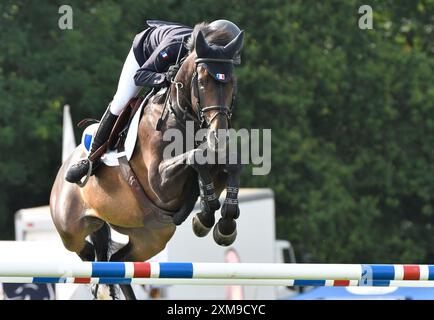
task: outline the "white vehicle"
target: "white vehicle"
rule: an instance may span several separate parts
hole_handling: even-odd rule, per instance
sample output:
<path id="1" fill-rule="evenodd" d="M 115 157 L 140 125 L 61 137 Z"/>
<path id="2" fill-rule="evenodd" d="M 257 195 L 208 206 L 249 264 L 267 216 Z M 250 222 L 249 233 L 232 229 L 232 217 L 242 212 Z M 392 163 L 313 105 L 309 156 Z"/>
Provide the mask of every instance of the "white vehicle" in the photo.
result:
<path id="1" fill-rule="evenodd" d="M 275 222 L 274 195 L 270 189 L 241 189 L 239 195 L 241 216 L 236 220 L 238 236 L 234 244 L 228 247 L 219 246 L 215 243 L 211 234 L 204 238 L 197 238 L 192 231 L 191 220 L 198 208 L 198 204 L 188 220 L 178 227 L 175 234 L 166 247 L 168 261 L 199 262 L 249 262 L 276 263 L 285 262 L 284 252 L 291 248 L 288 241 L 276 241 Z M 291 294 L 286 287 L 270 287 L 253 286 L 237 287 L 233 286 L 229 288 L 224 286 L 200 286 L 200 290 L 195 286 L 169 286 L 165 291 L 163 296 L 174 299 L 275 299 L 282 295 Z M 220 212 L 216 212 L 216 219 L 220 217 Z M 279 290 L 286 291 L 279 294 Z"/>
<path id="2" fill-rule="evenodd" d="M 153 261 L 194 262 L 257 262 L 268 263 L 295 262 L 294 254 L 288 241 L 276 240 L 275 225 L 274 196 L 271 189 L 241 189 L 239 195 L 241 213 L 237 223 L 238 236 L 234 244 L 228 247 L 221 247 L 214 242 L 211 232 L 207 237 L 199 238 L 193 234 L 191 219 L 200 208 L 198 203 L 189 218 L 178 228 L 163 252 L 151 259 Z M 273 299 L 297 293 L 295 291 L 286 287 L 256 286 L 187 286 L 176 285 L 172 286 L 154 287 L 152 295 L 167 299 Z M 49 206 L 35 208 L 18 210 L 15 217 L 16 240 L 21 241 L 23 251 L 20 255 L 27 256 L 24 243 L 28 241 L 43 241 L 55 248 L 56 259 L 63 259 L 59 252 L 62 243 L 52 223 Z M 78 285 L 57 284 L 56 289 L 56 298 L 61 299 L 84 299 L 83 290 L 76 291 Z M 112 239 L 119 243 L 126 244 L 129 238 L 112 230 Z M 71 253 L 63 249 L 65 258 L 71 259 Z M 219 210 L 216 214 L 216 220 L 220 215 Z M 36 243 L 34 243 L 31 250 L 35 250 Z M 47 248 L 45 255 L 51 250 Z M 0 253 L 2 251 L 0 242 Z"/>

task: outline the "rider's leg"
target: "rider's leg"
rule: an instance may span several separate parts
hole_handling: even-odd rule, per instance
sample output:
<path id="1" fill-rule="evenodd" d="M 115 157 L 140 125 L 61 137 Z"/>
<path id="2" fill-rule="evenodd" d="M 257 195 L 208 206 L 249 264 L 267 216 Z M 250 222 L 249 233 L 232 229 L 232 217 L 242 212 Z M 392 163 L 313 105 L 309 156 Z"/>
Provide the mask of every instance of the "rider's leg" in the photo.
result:
<path id="1" fill-rule="evenodd" d="M 114 115 L 110 112 L 108 107 L 102 118 L 99 126 L 94 138 L 89 155 L 93 154 L 97 150 L 101 147 L 108 138 L 110 134 L 112 128 L 118 116 Z M 65 180 L 72 183 L 77 183 L 87 174 L 90 167 L 91 160 L 88 158 L 80 160 L 76 163 L 71 166 L 66 173 Z M 99 166 L 99 159 L 95 159 L 92 164 L 92 175 L 95 169 Z"/>
<path id="2" fill-rule="evenodd" d="M 141 89 L 141 87 L 135 85 L 134 76 L 140 67 L 136 60 L 133 52 L 133 48 L 131 48 L 123 67 L 118 83 L 117 91 L 111 103 L 110 107 L 110 111 L 115 115 L 119 115 L 131 98 L 136 97 Z"/>
<path id="3" fill-rule="evenodd" d="M 117 91 L 113 99 L 102 118 L 100 124 L 93 141 L 90 154 L 94 152 L 106 142 L 109 137 L 113 126 L 118 116 L 122 111 L 130 100 L 138 94 L 141 88 L 135 85 L 134 80 L 134 76 L 136 72 L 140 67 L 135 58 L 132 47 L 123 66 L 123 68 L 119 79 Z M 89 169 L 91 161 L 87 158 L 81 160 L 77 163 L 71 166 L 66 173 L 65 178 L 68 182 L 75 183 L 79 182 L 87 173 Z M 92 168 L 95 169 L 99 166 L 99 159 L 95 159 Z M 92 174 L 95 172 L 92 169 Z"/>

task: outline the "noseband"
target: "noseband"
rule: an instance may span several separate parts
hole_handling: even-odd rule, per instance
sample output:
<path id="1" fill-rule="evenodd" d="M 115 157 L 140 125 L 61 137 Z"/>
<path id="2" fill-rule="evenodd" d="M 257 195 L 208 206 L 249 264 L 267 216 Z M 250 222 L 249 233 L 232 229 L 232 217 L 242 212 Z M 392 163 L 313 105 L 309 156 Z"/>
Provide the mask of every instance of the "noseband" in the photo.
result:
<path id="1" fill-rule="evenodd" d="M 198 112 L 198 117 L 200 124 L 200 128 L 209 127 L 212 122 L 219 114 L 223 114 L 227 119 L 230 125 L 235 98 L 236 93 L 234 89 L 233 91 L 231 105 L 230 107 L 223 105 L 214 105 L 206 107 L 202 107 L 201 100 L 202 93 L 199 89 L 197 68 L 200 63 L 210 62 L 217 63 L 228 63 L 233 64 L 235 60 L 231 59 L 204 58 L 195 58 L 195 70 L 191 82 L 191 86 L 196 97 L 197 102 L 196 104 Z M 207 112 L 217 110 L 213 117 L 207 122 L 205 115 Z"/>

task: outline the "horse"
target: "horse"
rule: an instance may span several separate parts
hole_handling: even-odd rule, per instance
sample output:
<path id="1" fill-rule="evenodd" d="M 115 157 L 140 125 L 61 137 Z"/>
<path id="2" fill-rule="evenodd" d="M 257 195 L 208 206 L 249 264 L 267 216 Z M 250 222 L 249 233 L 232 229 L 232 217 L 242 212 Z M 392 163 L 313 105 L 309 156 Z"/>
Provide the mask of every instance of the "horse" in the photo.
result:
<path id="1" fill-rule="evenodd" d="M 239 216 L 238 197 L 241 167 L 241 162 L 220 164 L 207 163 L 199 164 L 194 157 L 204 149 L 195 148 L 171 157 L 164 157 L 164 150 L 171 142 L 164 139 L 164 133 L 171 129 L 180 130 L 185 137 L 192 133 L 187 130 L 186 121 L 194 122 L 193 133 L 204 127 L 207 131 L 205 144 L 211 152 L 220 150 L 216 142 L 218 130 L 226 130 L 231 127 L 230 120 L 236 88 L 236 77 L 230 73 L 225 82 L 219 81 L 208 72 L 209 65 L 226 67 L 233 62 L 233 57 L 241 50 L 243 43 L 243 31 L 234 40 L 222 31 L 207 31 L 206 23 L 194 29 L 188 53 L 172 83 L 164 94 L 157 94 L 150 98 L 143 109 L 138 128 L 137 140 L 130 163 L 147 200 L 147 207 L 142 205 L 122 175 L 120 167 L 101 166 L 83 188 L 65 181 L 64 176 L 68 167 L 85 155 L 84 148 L 79 145 L 60 168 L 54 182 L 50 197 L 50 208 L 53 221 L 66 249 L 76 253 L 84 261 L 145 261 L 162 251 L 175 232 L 176 226 L 183 222 L 193 209 L 200 195 L 200 211 L 193 217 L 193 232 L 200 237 L 206 236 L 212 228 L 215 241 L 220 245 L 229 246 L 236 238 L 236 220 Z M 117 251 L 110 254 L 110 227 L 129 237 L 129 242 Z M 222 206 L 218 199 L 225 188 L 227 192 L 221 211 L 222 216 L 216 224 L 214 212 Z M 136 299 L 130 285 L 119 285 L 126 299 Z M 110 294 L 114 300 L 117 293 L 110 286 Z M 158 122 L 162 122 L 160 130 L 155 130 Z"/>

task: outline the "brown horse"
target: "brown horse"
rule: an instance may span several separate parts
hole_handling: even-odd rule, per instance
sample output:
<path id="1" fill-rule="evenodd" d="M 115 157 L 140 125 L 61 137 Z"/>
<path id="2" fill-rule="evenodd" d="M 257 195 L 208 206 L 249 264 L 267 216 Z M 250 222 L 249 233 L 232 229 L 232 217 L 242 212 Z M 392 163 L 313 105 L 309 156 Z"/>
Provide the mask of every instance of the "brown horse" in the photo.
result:
<path id="1" fill-rule="evenodd" d="M 236 80 L 231 71 L 226 82 L 219 81 L 208 71 L 211 64 L 217 69 L 233 63 L 232 58 L 241 50 L 243 39 L 242 31 L 233 41 L 223 32 L 208 30 L 206 23 L 195 27 L 188 54 L 172 84 L 167 99 L 162 94 L 152 97 L 145 107 L 139 125 L 137 143 L 130 163 L 149 201 L 149 207 L 144 210 L 123 177 L 119 167 L 102 166 L 83 188 L 65 181 L 64 176 L 68 166 L 84 156 L 84 149 L 79 145 L 59 171 L 51 191 L 50 204 L 52 218 L 66 248 L 78 254 L 83 261 L 145 261 L 163 250 L 175 231 L 177 225 L 183 222 L 192 210 L 200 192 L 201 200 L 201 211 L 193 218 L 193 229 L 197 236 L 206 236 L 215 223 L 214 212 L 220 208 L 219 197 L 223 189 L 227 187 L 227 196 L 222 208 L 222 217 L 214 228 L 214 240 L 221 245 L 229 245 L 236 239 L 236 219 L 239 214 L 237 198 L 241 164 L 196 164 L 195 155 L 204 150 L 195 148 L 169 158 L 163 156 L 165 147 L 171 142 L 162 138 L 167 129 L 179 129 L 185 137 L 189 135 L 186 124 L 186 120 L 194 120 L 194 132 L 204 126 L 208 131 L 208 150 L 216 151 L 216 130 L 230 128 L 230 119 L 236 84 Z M 110 240 L 109 226 L 121 233 L 129 236 L 129 243 L 110 256 L 108 252 Z M 120 285 L 126 299 L 136 299 L 130 285 Z M 163 113 L 163 124 L 160 131 L 155 129 L 158 121 Z M 85 239 L 89 235 L 92 243 Z M 114 299 L 114 291 L 110 291 Z"/>

